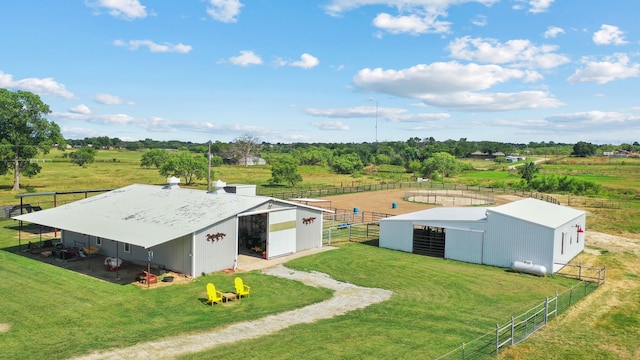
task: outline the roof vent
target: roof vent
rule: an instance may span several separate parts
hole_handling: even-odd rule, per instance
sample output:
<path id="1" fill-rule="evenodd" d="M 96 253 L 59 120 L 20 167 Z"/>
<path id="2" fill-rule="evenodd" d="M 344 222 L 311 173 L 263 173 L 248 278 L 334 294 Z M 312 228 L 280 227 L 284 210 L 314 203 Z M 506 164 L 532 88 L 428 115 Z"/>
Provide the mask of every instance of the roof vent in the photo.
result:
<path id="1" fill-rule="evenodd" d="M 226 182 L 220 181 L 222 180 L 217 180 L 217 181 L 213 183 L 214 189 L 213 193 L 218 194 L 226 193 L 225 189 L 223 188 L 226 186 Z"/>
<path id="2" fill-rule="evenodd" d="M 169 178 L 167 178 L 168 185 L 167 188 L 171 189 L 175 188 L 179 188 L 180 179 L 173 176 Z"/>

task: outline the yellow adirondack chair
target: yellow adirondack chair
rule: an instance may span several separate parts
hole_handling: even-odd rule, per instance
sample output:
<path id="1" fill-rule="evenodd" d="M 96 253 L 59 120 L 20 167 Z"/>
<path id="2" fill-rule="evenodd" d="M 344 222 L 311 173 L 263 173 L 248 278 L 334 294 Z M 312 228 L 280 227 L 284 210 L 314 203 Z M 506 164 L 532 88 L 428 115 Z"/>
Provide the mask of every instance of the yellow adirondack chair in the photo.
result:
<path id="1" fill-rule="evenodd" d="M 208 296 L 208 301 L 206 302 L 211 302 L 212 307 L 215 302 L 222 303 L 223 298 L 223 294 L 221 291 L 217 291 L 214 284 L 210 283 L 208 283 L 206 287 Z"/>
<path id="2" fill-rule="evenodd" d="M 234 280 L 236 294 L 239 299 L 243 296 L 249 296 L 250 292 L 250 287 L 246 285 L 244 285 L 243 281 L 240 277 L 236 277 Z"/>

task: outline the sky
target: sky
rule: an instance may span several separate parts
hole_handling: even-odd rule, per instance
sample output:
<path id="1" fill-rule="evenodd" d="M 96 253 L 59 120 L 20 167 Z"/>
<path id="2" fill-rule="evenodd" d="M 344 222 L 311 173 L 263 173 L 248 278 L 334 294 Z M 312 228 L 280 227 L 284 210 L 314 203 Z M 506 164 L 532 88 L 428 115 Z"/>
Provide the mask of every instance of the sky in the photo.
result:
<path id="1" fill-rule="evenodd" d="M 52 109 L 47 118 L 59 125 L 65 139 L 105 136 L 130 141 L 146 139 L 191 141 L 196 143 L 229 142 L 246 135 L 268 143 L 367 143 L 425 138 L 522 143 L 537 142 L 614 144 L 640 142 L 640 0 L 181 0 L 58 0 L 0 1 L 0 88 L 35 92 Z"/>

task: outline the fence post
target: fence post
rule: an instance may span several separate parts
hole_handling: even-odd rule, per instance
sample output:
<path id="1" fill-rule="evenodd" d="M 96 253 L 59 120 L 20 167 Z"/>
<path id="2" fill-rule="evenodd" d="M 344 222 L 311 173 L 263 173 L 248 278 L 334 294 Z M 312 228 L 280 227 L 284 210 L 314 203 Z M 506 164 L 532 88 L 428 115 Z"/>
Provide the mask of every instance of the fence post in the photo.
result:
<path id="1" fill-rule="evenodd" d="M 545 305 L 544 322 L 545 326 L 547 324 L 548 320 L 548 310 L 549 298 L 550 297 L 546 296 Z"/>
<path id="2" fill-rule="evenodd" d="M 498 355 L 499 351 L 499 324 L 496 324 L 496 355 Z"/>
<path id="3" fill-rule="evenodd" d="M 569 303 L 568 307 L 569 306 L 570 307 L 572 303 L 572 298 L 573 286 L 571 289 L 570 287 Z"/>
<path id="4" fill-rule="evenodd" d="M 582 262 L 580 262 L 579 265 L 579 271 L 578 280 L 582 281 L 581 280 L 582 266 Z"/>
<path id="5" fill-rule="evenodd" d="M 511 346 L 514 346 L 515 327 L 514 321 L 514 318 L 512 315 L 511 320 Z"/>

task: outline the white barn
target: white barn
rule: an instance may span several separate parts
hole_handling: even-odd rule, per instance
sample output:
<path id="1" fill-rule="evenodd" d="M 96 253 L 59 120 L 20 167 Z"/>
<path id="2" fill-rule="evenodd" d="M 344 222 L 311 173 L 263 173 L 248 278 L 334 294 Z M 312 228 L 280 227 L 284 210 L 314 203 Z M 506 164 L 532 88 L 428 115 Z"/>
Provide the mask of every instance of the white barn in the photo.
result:
<path id="1" fill-rule="evenodd" d="M 135 184 L 61 206 L 14 217 L 15 219 L 60 229 L 62 243 L 66 246 L 88 246 L 97 247 L 101 255 L 120 258 L 125 261 L 146 263 L 151 255 L 153 265 L 196 277 L 201 274 L 236 267 L 240 251 L 252 248 L 268 259 L 322 246 L 322 215 L 326 210 L 293 202 L 255 195 L 255 185 L 252 191 L 245 186 L 238 185 L 225 187 L 224 183 L 216 181 L 216 189 L 212 192 L 180 188 L 176 178 L 171 178 L 168 186 L 159 186 Z"/>
<path id="2" fill-rule="evenodd" d="M 380 220 L 380 247 L 468 262 L 509 268 L 514 261 L 528 262 L 545 267 L 547 273 L 554 273 L 581 252 L 584 248 L 584 232 L 587 214 L 583 211 L 530 198 L 494 207 L 469 207 L 465 208 L 447 207 L 430 209 L 392 217 Z"/>

